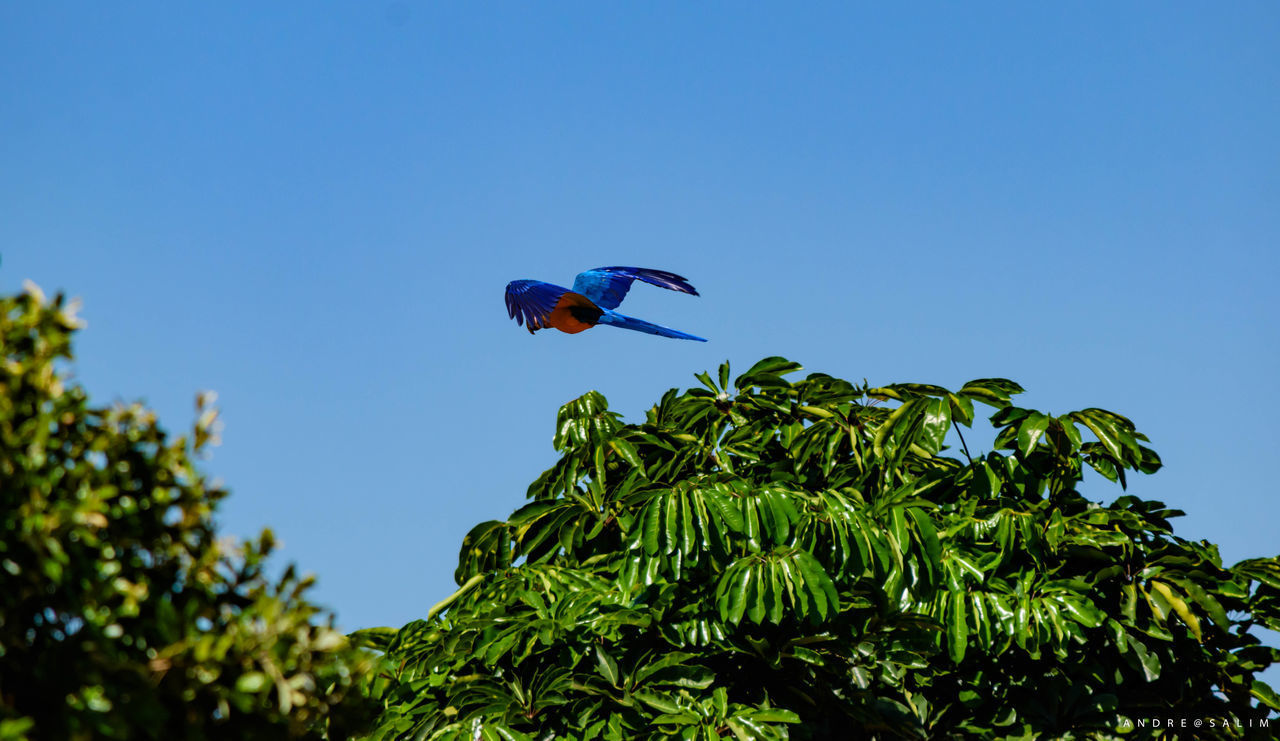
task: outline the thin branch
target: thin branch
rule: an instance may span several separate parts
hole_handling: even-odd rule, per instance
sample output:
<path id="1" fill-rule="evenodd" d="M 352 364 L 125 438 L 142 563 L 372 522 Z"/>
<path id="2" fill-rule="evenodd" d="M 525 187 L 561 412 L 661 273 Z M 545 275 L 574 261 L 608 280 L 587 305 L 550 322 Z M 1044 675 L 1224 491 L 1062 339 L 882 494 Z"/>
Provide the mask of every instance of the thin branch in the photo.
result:
<path id="1" fill-rule="evenodd" d="M 963 436 L 960 430 L 960 425 L 956 424 L 954 428 L 961 441 L 964 452 L 970 464 L 973 462 L 968 448 Z"/>

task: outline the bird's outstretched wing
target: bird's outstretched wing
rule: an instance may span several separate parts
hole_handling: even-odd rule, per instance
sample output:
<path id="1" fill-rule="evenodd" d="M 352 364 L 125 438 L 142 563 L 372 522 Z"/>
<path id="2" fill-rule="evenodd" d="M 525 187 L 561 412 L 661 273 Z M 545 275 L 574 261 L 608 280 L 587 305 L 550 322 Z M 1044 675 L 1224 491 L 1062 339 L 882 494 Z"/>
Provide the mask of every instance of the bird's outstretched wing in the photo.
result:
<path id="1" fill-rule="evenodd" d="M 549 316 L 562 296 L 569 291 L 566 288 L 545 282 L 533 280 L 517 280 L 509 283 L 506 288 L 505 299 L 509 314 L 517 323 L 526 325 L 531 332 L 551 326 L 549 322 Z"/>
<path id="2" fill-rule="evenodd" d="M 632 267 L 613 266 L 603 267 L 585 271 L 577 275 L 572 290 L 586 297 L 603 309 L 614 309 L 619 306 L 634 281 L 638 279 L 644 282 L 671 290 L 698 295 L 698 291 L 681 276 L 667 271 Z"/>

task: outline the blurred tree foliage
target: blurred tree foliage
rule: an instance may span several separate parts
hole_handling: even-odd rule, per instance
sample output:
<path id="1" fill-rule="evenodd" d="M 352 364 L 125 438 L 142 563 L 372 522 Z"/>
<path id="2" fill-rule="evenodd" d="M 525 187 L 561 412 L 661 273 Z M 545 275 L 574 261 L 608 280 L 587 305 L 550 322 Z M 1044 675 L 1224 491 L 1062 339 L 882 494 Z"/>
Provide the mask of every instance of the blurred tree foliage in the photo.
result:
<path id="1" fill-rule="evenodd" d="M 1255 675 L 1279 658 L 1250 632 L 1256 626 L 1280 630 L 1280 560 L 1262 557 L 1225 567 L 1215 545 L 1178 538 L 1169 521 L 1181 512 L 1127 495 L 1100 505 L 1078 491 L 1087 467 L 1122 486 L 1133 472 L 1154 473 L 1161 462 L 1128 418 L 1095 407 L 1057 416 L 1012 405 L 1020 386 L 1004 379 L 975 380 L 955 391 L 918 383 L 869 388 L 818 373 L 790 382 L 799 365 L 769 357 L 732 381 L 727 364 L 686 393 L 668 392 L 640 424 L 623 424 L 598 393 L 589 393 L 560 409 L 554 443 L 562 458 L 528 488 L 529 503 L 504 520 L 480 523 L 464 539 L 456 575 L 460 590 L 422 619 L 401 628 L 360 631 L 354 637 L 385 652 L 396 672 L 382 689 L 385 708 L 375 739 L 723 738 L 756 739 L 1112 737 L 1137 718 L 1195 716 L 1242 723 L 1200 735 L 1256 735 L 1256 723 L 1280 707 L 1280 697 Z M 975 402 L 993 408 L 994 449 L 981 455 L 943 442 L 975 422 Z"/>
<path id="2" fill-rule="evenodd" d="M 343 737 L 343 725 L 358 722 L 363 707 L 352 693 L 353 674 L 367 671 L 368 660 L 332 627 L 332 619 L 304 598 L 312 579 L 298 577 L 291 566 L 276 580 L 262 570 L 273 541 L 269 530 L 250 543 L 217 540 L 213 513 L 224 493 L 193 466 L 192 455 L 211 442 L 217 412 L 203 408 L 191 438 L 169 439 L 150 412 L 139 406 L 95 407 L 80 386 L 68 383 L 65 370 L 77 321 L 61 297 L 49 302 L 31 285 L 23 296 L 0 297 L 0 739 L 258 739 Z"/>

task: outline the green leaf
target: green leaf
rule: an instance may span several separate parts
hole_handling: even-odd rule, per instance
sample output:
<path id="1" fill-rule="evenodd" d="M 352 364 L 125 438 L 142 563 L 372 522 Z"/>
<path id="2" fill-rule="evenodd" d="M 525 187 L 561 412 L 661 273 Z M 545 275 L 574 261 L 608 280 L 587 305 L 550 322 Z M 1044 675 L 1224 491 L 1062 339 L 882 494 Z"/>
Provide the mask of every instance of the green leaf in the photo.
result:
<path id="1" fill-rule="evenodd" d="M 752 719 L 759 722 L 801 723 L 802 719 L 799 715 L 792 711 L 780 708 L 764 708 L 749 711 Z"/>
<path id="2" fill-rule="evenodd" d="M 776 543 L 786 542 L 789 538 L 791 521 L 799 517 L 786 494 L 776 488 L 767 488 L 759 491 L 757 496 L 760 507 L 766 515 L 767 530 Z"/>
<path id="3" fill-rule="evenodd" d="M 1202 637 L 1199 619 L 1191 612 L 1183 598 L 1169 585 L 1159 581 L 1151 580 L 1150 585 L 1161 594 L 1174 611 L 1186 625 L 1197 641 L 1201 641 Z"/>
<path id="4" fill-rule="evenodd" d="M 1121 586 L 1122 594 L 1121 609 L 1121 613 L 1131 624 L 1136 618 L 1137 595 L 1138 589 L 1136 584 L 1130 583 Z"/>
<path id="5" fill-rule="evenodd" d="M 805 551 L 795 551 L 791 557 L 804 579 L 805 584 L 820 619 L 826 620 L 829 610 L 839 610 L 839 597 L 834 584 L 823 567 L 812 555 Z"/>
<path id="6" fill-rule="evenodd" d="M 603 647 L 598 645 L 595 649 L 597 661 L 597 670 L 605 680 L 609 682 L 612 686 L 617 687 L 619 680 L 619 673 L 616 661 L 605 651 Z"/>
<path id="7" fill-rule="evenodd" d="M 1100 626 L 1104 619 L 1104 614 L 1091 600 L 1082 595 L 1067 594 L 1059 597 L 1058 602 L 1066 611 L 1071 618 L 1088 628 L 1095 628 Z"/>
<path id="8" fill-rule="evenodd" d="M 718 590 L 720 594 L 717 601 L 718 610 L 722 620 L 736 625 L 741 621 L 747 608 L 748 592 L 751 582 L 751 570 L 745 562 L 739 561 L 727 570 L 721 578 Z"/>
<path id="9" fill-rule="evenodd" d="M 768 582 L 761 573 L 761 566 L 760 562 L 754 562 L 746 571 L 750 577 L 745 596 L 747 603 L 746 615 L 750 621 L 758 624 L 763 622 L 766 614 L 766 605 Z"/>
<path id="10" fill-rule="evenodd" d="M 646 705 L 663 713 L 674 715 L 683 713 L 683 709 L 674 701 L 667 696 L 645 691 L 632 693 L 633 697 Z"/>
<path id="11" fill-rule="evenodd" d="M 885 457 L 885 449 L 894 433 L 899 433 L 895 443 L 896 448 L 905 448 L 911 443 L 910 435 L 903 435 L 912 419 L 920 416 L 927 401 L 919 399 L 915 399 L 904 403 L 892 412 L 876 431 L 873 441 L 873 452 L 878 457 Z"/>
<path id="12" fill-rule="evenodd" d="M 778 377 L 802 370 L 802 366 L 784 358 L 774 356 L 763 359 L 755 364 L 745 373 L 738 377 L 735 381 L 735 386 L 739 391 L 743 391 L 767 377 Z"/>
<path id="13" fill-rule="evenodd" d="M 954 662 L 960 663 L 965 656 L 968 639 L 968 627 L 965 607 L 966 601 L 961 593 L 952 596 L 949 602 L 947 620 L 946 631 L 949 654 Z"/>
<path id="14" fill-rule="evenodd" d="M 1276 589 L 1280 589 L 1280 559 L 1272 558 L 1261 558 L 1242 561 L 1232 567 L 1232 571 L 1246 576 Z"/>
<path id="15" fill-rule="evenodd" d="M 379 651 L 385 652 L 398 632 L 398 629 L 387 627 L 374 627 L 354 631 L 347 636 L 352 645 L 369 648 Z"/>
<path id="16" fill-rule="evenodd" d="M 967 397 L 994 407 L 1001 408 L 1008 406 L 1012 395 L 1023 392 L 1022 387 L 1015 383 L 1006 379 L 977 379 L 967 383 L 957 392 L 959 396 Z"/>
<path id="17" fill-rule="evenodd" d="M 935 454 L 941 450 L 946 433 L 950 429 L 951 419 L 951 411 L 946 399 L 936 398 L 928 401 L 924 411 L 924 418 L 921 430 L 920 443 L 922 447 L 931 453 Z"/>
<path id="18" fill-rule="evenodd" d="M 1024 455 L 1028 455 L 1044 434 L 1048 427 L 1050 418 L 1039 412 L 1032 411 L 1019 425 L 1017 437 L 1018 443 L 1018 450 Z"/>
<path id="19" fill-rule="evenodd" d="M 1250 694 L 1262 703 L 1273 710 L 1280 710 L 1280 695 L 1264 681 L 1255 678 L 1250 686 Z"/>
<path id="20" fill-rule="evenodd" d="M 1079 430 L 1067 415 L 1053 419 L 1058 429 L 1062 430 L 1072 450 L 1078 450 L 1082 444 L 1083 440 Z"/>
<path id="21" fill-rule="evenodd" d="M 665 496 L 662 514 L 663 522 L 663 544 L 662 552 L 669 554 L 676 550 L 679 542 L 680 514 L 680 508 L 683 497 L 679 492 L 673 491 Z"/>
<path id="22" fill-rule="evenodd" d="M 952 551 L 947 556 L 947 560 L 959 569 L 970 576 L 975 582 L 980 583 L 984 580 L 983 570 L 976 564 L 961 553 L 957 551 Z M 961 588 L 958 584 L 957 589 Z"/>
<path id="23" fill-rule="evenodd" d="M 911 518 L 920 542 L 924 550 L 926 558 L 932 570 L 941 567 L 941 548 L 936 531 L 928 514 L 920 508 L 912 507 L 905 510 Z"/>
<path id="24" fill-rule="evenodd" d="M 987 602 L 986 595 L 977 592 L 967 594 L 969 601 L 969 614 L 972 615 L 975 631 L 980 640 L 979 645 L 987 649 L 991 649 L 993 628 L 992 619 L 987 609 Z"/>
<path id="25" fill-rule="evenodd" d="M 744 523 L 741 512 L 726 496 L 726 494 L 715 488 L 701 489 L 698 493 L 703 497 L 720 520 L 733 531 L 740 533 L 744 530 Z"/>
<path id="26" fill-rule="evenodd" d="M 679 531 L 680 537 L 679 548 L 682 554 L 693 554 L 697 539 L 697 531 L 694 524 L 690 501 L 690 497 L 687 493 L 679 497 L 680 507 L 680 526 Z"/>
<path id="27" fill-rule="evenodd" d="M 677 666 L 693 658 L 693 654 L 679 651 L 673 651 L 663 654 L 654 660 L 645 664 L 635 672 L 635 679 L 636 683 L 642 683 L 655 674 L 671 667 Z"/>
<path id="28" fill-rule="evenodd" d="M 644 551 L 651 556 L 656 555 L 661 548 L 660 538 L 662 505 L 665 498 L 661 493 L 653 497 L 643 512 L 642 530 Z"/>
<path id="29" fill-rule="evenodd" d="M 1109 480 L 1114 482 L 1119 480 L 1120 475 L 1120 471 L 1113 460 L 1106 457 L 1092 455 L 1086 458 L 1086 462 L 1095 470 Z"/>
<path id="30" fill-rule="evenodd" d="M 769 621 L 776 625 L 782 623 L 783 611 L 783 595 L 784 591 L 782 570 L 778 562 L 770 560 L 768 564 L 768 593 L 767 604 Z"/>
<path id="31" fill-rule="evenodd" d="M 1068 417 L 1081 423 L 1090 429 L 1115 461 L 1124 461 L 1123 447 L 1120 440 L 1120 432 L 1111 421 L 1105 418 L 1100 418 L 1090 412 L 1094 410 L 1086 410 L 1078 412 L 1072 412 Z"/>
<path id="32" fill-rule="evenodd" d="M 1148 584 L 1148 588 L 1143 590 L 1150 608 L 1158 621 L 1162 623 L 1168 620 L 1172 607 L 1164 595 L 1167 590 L 1162 590 L 1155 588 L 1155 581 Z"/>
<path id="33" fill-rule="evenodd" d="M 651 719 L 651 723 L 662 725 L 696 725 L 700 723 L 700 718 L 694 713 L 687 711 L 676 713 L 666 713 L 655 716 Z"/>
<path id="34" fill-rule="evenodd" d="M 944 397 L 949 393 L 947 389 L 937 385 L 918 383 L 900 383 L 893 384 L 890 388 L 898 392 L 905 392 L 904 396 L 917 397 L 927 396 Z"/>
<path id="35" fill-rule="evenodd" d="M 1159 657 L 1153 652 L 1149 651 L 1145 645 L 1139 640 L 1130 637 L 1129 644 L 1137 658 L 1148 682 L 1152 682 L 1159 678 L 1162 669 Z"/>
<path id="36" fill-rule="evenodd" d="M 783 739 L 782 735 L 774 729 L 746 714 L 735 716 L 731 721 L 742 725 L 750 735 L 746 736 L 751 739 Z"/>
<path id="37" fill-rule="evenodd" d="M 710 668 L 694 665 L 678 665 L 665 668 L 653 674 L 649 681 L 653 684 L 660 685 L 674 686 L 692 689 L 705 689 L 713 684 L 715 680 L 715 673 Z"/>
<path id="38" fill-rule="evenodd" d="M 947 393 L 947 398 L 950 408 L 952 418 L 956 423 L 968 426 L 972 424 L 974 419 L 973 402 L 971 398 L 951 393 Z"/>
<path id="39" fill-rule="evenodd" d="M 636 447 L 629 441 L 618 438 L 611 438 L 608 443 L 609 447 L 631 466 L 643 473 L 644 469 L 643 463 L 638 454 Z"/>
<path id="40" fill-rule="evenodd" d="M 1197 604 L 1207 613 L 1214 623 L 1224 630 L 1229 629 L 1231 625 L 1225 610 L 1217 599 L 1193 581 L 1171 577 L 1171 579 L 1181 586 L 1192 599 Z"/>

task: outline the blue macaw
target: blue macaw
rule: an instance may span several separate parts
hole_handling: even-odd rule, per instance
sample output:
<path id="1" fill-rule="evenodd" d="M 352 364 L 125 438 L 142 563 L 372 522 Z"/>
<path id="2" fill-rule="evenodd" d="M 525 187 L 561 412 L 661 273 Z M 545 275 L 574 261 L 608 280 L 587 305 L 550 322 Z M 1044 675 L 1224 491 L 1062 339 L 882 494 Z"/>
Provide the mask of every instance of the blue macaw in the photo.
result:
<path id="1" fill-rule="evenodd" d="M 509 316 L 527 327 L 530 333 L 549 327 L 573 334 L 601 324 L 630 329 L 660 336 L 706 342 L 702 338 L 615 312 L 635 280 L 697 296 L 698 292 L 682 277 L 671 272 L 642 268 L 613 266 L 584 271 L 576 277 L 572 290 L 554 284 L 533 280 L 515 280 L 507 285 L 505 295 Z"/>

